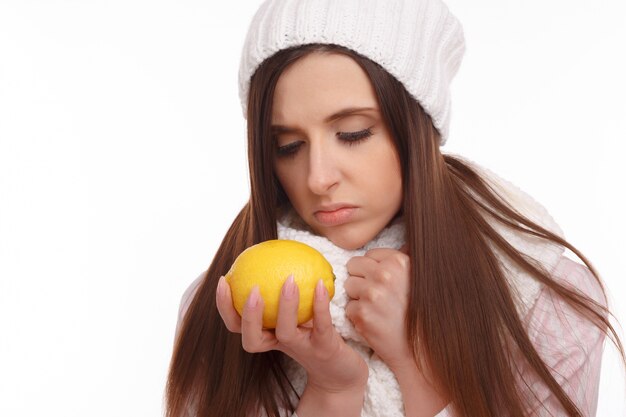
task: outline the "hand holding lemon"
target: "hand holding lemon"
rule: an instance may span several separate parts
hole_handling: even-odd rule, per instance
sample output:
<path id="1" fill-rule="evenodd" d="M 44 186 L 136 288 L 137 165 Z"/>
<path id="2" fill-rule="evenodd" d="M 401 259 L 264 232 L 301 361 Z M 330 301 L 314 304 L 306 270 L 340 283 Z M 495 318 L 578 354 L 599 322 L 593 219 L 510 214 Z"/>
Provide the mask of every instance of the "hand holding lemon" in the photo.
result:
<path id="1" fill-rule="evenodd" d="M 334 295 L 334 277 L 331 266 L 321 254 L 307 245 L 296 241 L 282 240 L 270 240 L 250 247 L 240 254 L 225 277 L 220 277 L 216 295 L 217 308 L 228 330 L 242 334 L 242 345 L 244 350 L 251 353 L 279 350 L 290 356 L 307 370 L 307 384 L 329 392 L 338 392 L 366 385 L 369 370 L 363 358 L 346 343 L 333 326 L 329 309 L 330 298 Z M 311 328 L 299 325 L 309 320 L 313 316 Z M 293 274 L 293 280 L 285 279 Z"/>
<path id="2" fill-rule="evenodd" d="M 335 278 L 331 265 L 320 252 L 308 245 L 294 240 L 269 240 L 252 246 L 243 251 L 236 259 L 224 278 L 231 288 L 234 307 L 242 316 L 245 303 L 254 286 L 258 286 L 259 294 L 264 301 L 263 324 L 264 328 L 275 328 L 277 318 L 281 289 L 290 274 L 299 289 L 298 325 L 304 323 L 313 318 L 313 296 L 316 285 L 320 279 L 329 294 L 330 300 L 334 295 L 334 282 Z"/>

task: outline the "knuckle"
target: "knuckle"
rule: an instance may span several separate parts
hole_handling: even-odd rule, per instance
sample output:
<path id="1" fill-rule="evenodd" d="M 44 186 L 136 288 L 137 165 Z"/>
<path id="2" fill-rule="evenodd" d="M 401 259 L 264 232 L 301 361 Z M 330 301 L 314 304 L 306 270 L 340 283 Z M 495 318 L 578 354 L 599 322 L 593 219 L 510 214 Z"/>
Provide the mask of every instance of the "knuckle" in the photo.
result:
<path id="1" fill-rule="evenodd" d="M 350 271 L 351 267 L 352 263 L 353 265 L 354 259 L 355 258 L 350 258 L 346 264 L 346 266 L 345 264 L 347 270 Z"/>
<path id="2" fill-rule="evenodd" d="M 357 330 L 361 327 L 362 323 L 362 321 L 358 315 L 355 315 L 353 320 L 351 320 L 351 321 L 353 325 Z"/>
<path id="3" fill-rule="evenodd" d="M 351 318 L 350 317 L 350 321 L 357 332 L 360 333 L 362 332 L 363 324 L 364 321 L 362 316 L 359 312 L 359 314 L 353 314 Z"/>
<path id="4" fill-rule="evenodd" d="M 219 313 L 223 323 L 227 330 L 231 332 L 237 332 L 238 328 L 232 321 L 233 320 L 228 320 L 220 311 Z"/>
<path id="5" fill-rule="evenodd" d="M 228 331 L 235 333 L 235 328 L 232 324 L 225 321 L 224 323 L 226 328 L 227 328 Z"/>
<path id="6" fill-rule="evenodd" d="M 352 292 L 352 286 L 353 280 L 352 276 L 349 275 L 344 282 L 343 289 L 344 287 L 344 292 L 349 296 Z"/>
<path id="7" fill-rule="evenodd" d="M 350 301 L 346 306 L 346 316 L 349 320 L 353 322 L 358 321 L 360 307 L 353 301 Z"/>
<path id="8" fill-rule="evenodd" d="M 313 313 L 313 326 L 321 327 L 320 326 L 320 325 L 328 323 L 331 321 L 330 316 L 329 310 L 323 307 L 325 306 L 321 306 L 317 305 L 319 306 L 314 306 Z"/>
<path id="9" fill-rule="evenodd" d="M 243 323 L 248 324 L 252 324 L 254 321 L 251 312 L 247 311 L 244 309 L 241 320 L 242 320 L 242 325 Z"/>
<path id="10" fill-rule="evenodd" d="M 361 334 L 363 333 L 363 329 L 360 322 L 357 322 L 353 324 L 355 329 L 357 333 Z"/>
<path id="11" fill-rule="evenodd" d="M 390 283 L 392 279 L 392 275 L 391 272 L 385 269 L 380 269 L 377 275 L 378 281 L 384 284 L 386 284 Z"/>
<path id="12" fill-rule="evenodd" d="M 380 291 L 375 288 L 369 288 L 366 293 L 366 297 L 370 302 L 374 304 L 378 303 L 381 299 L 381 295 Z"/>
<path id="13" fill-rule="evenodd" d="M 242 316 L 241 323 L 242 327 L 245 327 L 252 328 L 256 326 L 256 320 L 248 314 L 247 315 L 244 311 L 244 315 Z"/>
<path id="14" fill-rule="evenodd" d="M 288 345 L 292 344 L 292 343 L 294 339 L 294 335 L 290 333 L 284 332 L 286 331 L 279 329 L 278 326 L 275 330 L 275 334 L 276 338 L 279 342 L 283 344 Z"/>
<path id="15" fill-rule="evenodd" d="M 252 344 L 244 338 L 242 338 L 242 347 L 244 350 L 245 351 L 249 353 L 256 353 L 257 351 L 257 347 Z"/>
<path id="16" fill-rule="evenodd" d="M 346 316 L 350 316 L 353 314 L 353 310 L 354 302 L 355 301 L 351 300 L 347 302 L 345 308 L 345 312 Z"/>
<path id="17" fill-rule="evenodd" d="M 318 323 L 316 330 L 319 334 L 327 334 L 332 328 L 332 326 L 325 322 Z"/>
<path id="18" fill-rule="evenodd" d="M 394 261 L 402 267 L 405 268 L 409 266 L 409 262 L 410 260 L 409 256 L 403 253 L 396 253 L 394 256 Z"/>

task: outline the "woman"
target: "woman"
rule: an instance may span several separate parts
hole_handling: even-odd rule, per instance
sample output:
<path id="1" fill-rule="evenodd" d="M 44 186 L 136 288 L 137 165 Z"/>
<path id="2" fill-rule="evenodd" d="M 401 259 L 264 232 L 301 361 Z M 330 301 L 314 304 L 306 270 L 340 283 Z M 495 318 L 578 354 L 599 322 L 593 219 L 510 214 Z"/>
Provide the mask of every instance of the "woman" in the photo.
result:
<path id="1" fill-rule="evenodd" d="M 543 207 L 515 186 L 469 160 L 439 151 L 447 139 L 450 114 L 449 84 L 457 72 L 465 47 L 460 24 L 440 0 L 350 1 L 346 0 L 264 1 L 251 23 L 240 64 L 240 96 L 247 121 L 251 198 L 230 227 L 208 270 L 193 282 L 183 296 L 167 388 L 167 416 L 231 416 L 526 416 L 530 415 L 595 416 L 600 366 L 604 337 L 610 330 L 624 360 L 624 348 L 608 320 L 607 298 L 600 278 L 588 260 L 562 237 L 562 231 Z M 295 324 L 298 288 L 289 280 L 284 284 L 276 330 L 261 329 L 263 300 L 253 291 L 241 318 L 234 310 L 224 275 L 241 252 L 253 244 L 276 238 L 300 240 L 320 250 L 331 261 L 336 277 L 336 293 L 331 301 L 321 286 L 315 294 L 314 319 L 302 327 Z M 585 263 L 586 267 L 563 256 L 567 247 Z"/>

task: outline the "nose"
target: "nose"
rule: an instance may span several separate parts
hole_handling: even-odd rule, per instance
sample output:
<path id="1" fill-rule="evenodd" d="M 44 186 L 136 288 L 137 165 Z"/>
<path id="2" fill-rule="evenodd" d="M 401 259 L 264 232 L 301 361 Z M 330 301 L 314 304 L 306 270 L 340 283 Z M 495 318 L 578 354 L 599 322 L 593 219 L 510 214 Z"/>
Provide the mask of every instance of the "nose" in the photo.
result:
<path id="1" fill-rule="evenodd" d="M 332 152 L 330 141 L 319 140 L 317 141 L 312 141 L 310 146 L 309 163 L 309 171 L 307 181 L 309 189 L 314 193 L 320 195 L 327 194 L 335 184 L 339 183 L 340 175 L 340 171 Z"/>

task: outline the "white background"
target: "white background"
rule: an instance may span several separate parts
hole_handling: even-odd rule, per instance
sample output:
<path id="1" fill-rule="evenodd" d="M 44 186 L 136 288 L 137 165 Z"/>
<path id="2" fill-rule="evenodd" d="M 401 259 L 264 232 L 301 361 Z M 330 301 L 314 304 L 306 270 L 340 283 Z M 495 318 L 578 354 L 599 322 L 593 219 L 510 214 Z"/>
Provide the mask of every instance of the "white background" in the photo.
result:
<path id="1" fill-rule="evenodd" d="M 160 416 L 163 392 L 180 298 L 184 290 L 209 264 L 228 226 L 248 198 L 248 180 L 244 125 L 237 93 L 237 72 L 245 31 L 259 1 L 223 2 L 180 0 L 52 1 L 0 0 L 0 416 Z M 625 245 L 624 141 L 626 137 L 626 8 L 622 0 L 583 1 L 579 0 L 454 0 L 447 3 L 463 24 L 467 41 L 466 57 L 453 84 L 453 111 L 450 138 L 442 150 L 464 154 L 519 186 L 544 205 L 564 230 L 565 237 L 593 261 L 608 287 L 612 309 L 622 323 L 626 322 Z M 624 377 L 613 344 L 606 341 L 597 416 L 626 416 Z"/>

